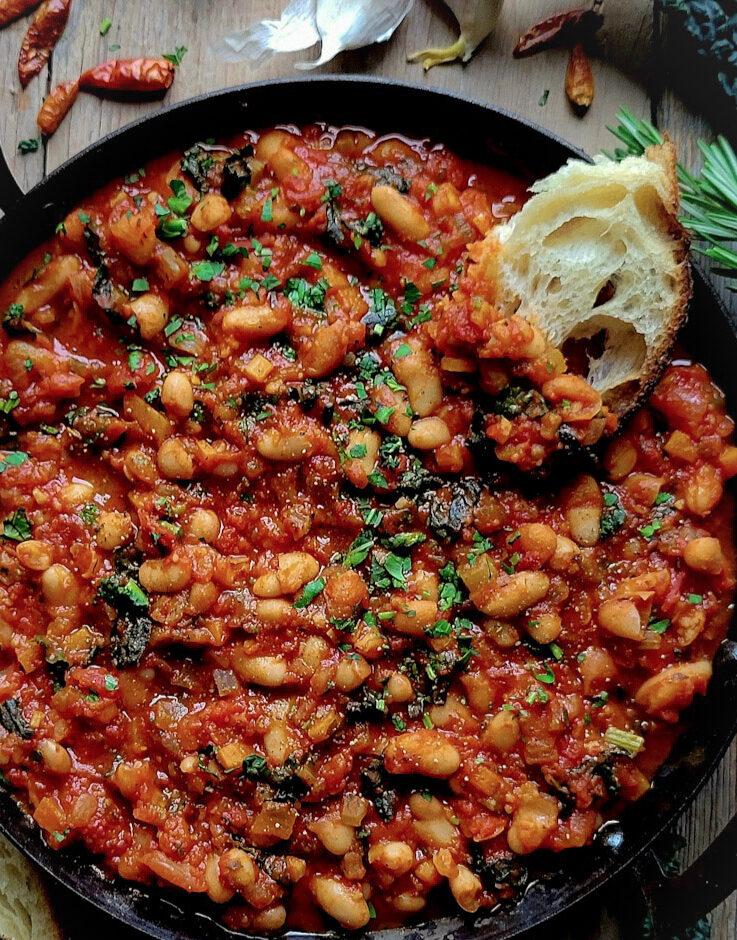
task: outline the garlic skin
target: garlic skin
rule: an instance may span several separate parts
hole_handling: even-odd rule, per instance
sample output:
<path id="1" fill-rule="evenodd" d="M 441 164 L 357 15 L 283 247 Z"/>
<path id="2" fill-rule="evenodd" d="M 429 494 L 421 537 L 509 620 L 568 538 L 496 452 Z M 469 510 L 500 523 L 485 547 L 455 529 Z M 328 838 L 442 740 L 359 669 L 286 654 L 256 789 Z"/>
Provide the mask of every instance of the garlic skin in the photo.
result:
<path id="1" fill-rule="evenodd" d="M 222 59 L 228 62 L 239 62 L 244 60 L 259 61 L 263 59 L 271 52 L 292 52 L 307 49 L 319 42 L 320 38 L 315 19 L 317 0 L 291 0 L 278 20 L 263 20 L 255 23 L 246 29 L 229 33 L 213 44 L 212 50 Z"/>
<path id="2" fill-rule="evenodd" d="M 320 56 L 316 61 L 296 63 L 296 68 L 306 70 L 318 67 L 332 60 L 339 52 L 385 41 L 390 38 L 412 7 L 414 0 L 317 0 L 316 21 L 322 43 Z"/>
<path id="3" fill-rule="evenodd" d="M 415 0 L 290 0 L 278 20 L 262 20 L 243 30 L 231 32 L 213 45 L 213 52 L 227 62 L 261 61 L 271 53 L 293 52 L 308 49 L 321 42 L 321 52 L 316 60 L 296 63 L 295 68 L 303 70 L 313 69 L 330 61 L 340 52 L 388 40 L 406 16 Z"/>
<path id="4" fill-rule="evenodd" d="M 456 42 L 445 48 L 429 48 L 417 51 L 408 56 L 408 61 L 412 62 L 421 61 L 423 70 L 427 71 L 433 66 L 458 60 L 467 62 L 481 43 L 495 28 L 504 0 L 443 0 L 459 22 L 460 33 Z"/>

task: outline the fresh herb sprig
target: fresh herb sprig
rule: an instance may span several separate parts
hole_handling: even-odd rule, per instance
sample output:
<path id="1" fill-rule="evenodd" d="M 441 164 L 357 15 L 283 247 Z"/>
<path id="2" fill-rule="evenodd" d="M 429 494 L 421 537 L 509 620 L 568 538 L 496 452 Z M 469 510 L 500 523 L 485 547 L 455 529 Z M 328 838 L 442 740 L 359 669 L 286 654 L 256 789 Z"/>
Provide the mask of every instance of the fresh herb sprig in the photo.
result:
<path id="1" fill-rule="evenodd" d="M 697 142 L 704 159 L 702 170 L 697 177 L 679 163 L 677 169 L 683 212 L 680 221 L 701 244 L 694 245 L 694 249 L 714 261 L 726 272 L 737 272 L 737 252 L 730 245 L 737 240 L 737 156 L 729 143 L 722 135 L 713 143 Z M 617 113 L 618 126 L 608 128 L 625 147 L 618 147 L 608 156 L 619 161 L 629 155 L 641 155 L 648 146 L 663 143 L 663 137 L 657 129 L 647 121 L 635 118 L 625 107 Z"/>

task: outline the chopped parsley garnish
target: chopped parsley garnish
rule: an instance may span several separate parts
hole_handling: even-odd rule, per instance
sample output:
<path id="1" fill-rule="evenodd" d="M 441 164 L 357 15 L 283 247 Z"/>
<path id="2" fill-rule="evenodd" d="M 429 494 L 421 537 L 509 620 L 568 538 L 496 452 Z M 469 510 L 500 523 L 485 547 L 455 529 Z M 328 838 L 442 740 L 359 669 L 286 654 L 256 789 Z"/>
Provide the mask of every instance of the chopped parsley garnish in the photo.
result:
<path id="1" fill-rule="evenodd" d="M 316 252 L 311 252 L 301 263 L 304 265 L 320 270 L 322 266 L 322 261 L 320 255 Z"/>
<path id="2" fill-rule="evenodd" d="M 662 527 L 662 523 L 658 520 L 653 520 L 652 522 L 639 529 L 640 533 L 644 538 L 648 540 L 652 539 L 656 532 Z"/>
<path id="3" fill-rule="evenodd" d="M 165 337 L 169 337 L 178 331 L 183 326 L 184 322 L 182 318 L 178 316 L 176 316 L 165 325 L 164 330 Z"/>
<path id="4" fill-rule="evenodd" d="M 106 36 L 112 26 L 112 20 L 106 16 L 101 22 L 99 28 L 99 33 L 102 37 Z"/>
<path id="5" fill-rule="evenodd" d="M 88 503 L 79 510 L 79 515 L 86 525 L 91 527 L 94 526 L 98 518 L 99 512 L 99 507 L 93 503 Z"/>
<path id="6" fill-rule="evenodd" d="M 133 280 L 131 287 L 131 291 L 135 293 L 139 293 L 144 292 L 149 290 L 149 281 L 144 277 L 140 277 Z"/>
<path id="7" fill-rule="evenodd" d="M 284 294 L 293 306 L 319 311 L 323 311 L 326 295 L 330 285 L 326 278 L 320 278 L 314 286 L 302 278 L 288 278 L 285 284 Z"/>
<path id="8" fill-rule="evenodd" d="M 167 219 L 162 220 L 157 228 L 157 232 L 162 238 L 171 239 L 182 237 L 187 234 L 188 226 L 187 220 L 182 218 L 172 219 Z"/>
<path id="9" fill-rule="evenodd" d="M 390 552 L 381 563 L 382 566 L 391 579 L 393 586 L 400 588 L 405 588 L 405 578 L 409 573 L 411 569 L 411 562 L 409 557 L 402 557 Z"/>
<path id="10" fill-rule="evenodd" d="M 170 62 L 176 67 L 180 66 L 184 57 L 188 50 L 186 46 L 182 45 L 176 47 L 174 53 L 163 54 L 163 58 L 167 59 Z"/>
<path id="11" fill-rule="evenodd" d="M 514 553 L 509 556 L 507 560 L 501 563 L 502 569 L 509 575 L 513 575 L 516 570 L 516 565 L 522 560 L 522 556 L 518 553 Z"/>
<path id="12" fill-rule="evenodd" d="M 22 542 L 32 538 L 32 529 L 24 508 L 19 508 L 13 512 L 11 516 L 3 521 L 3 528 L 2 537 L 17 542 Z"/>
<path id="13" fill-rule="evenodd" d="M 19 467 L 29 459 L 27 454 L 21 451 L 11 451 L 0 458 L 0 474 L 1 474 L 10 467 Z"/>
<path id="14" fill-rule="evenodd" d="M 446 610 L 463 602 L 463 595 L 460 587 L 461 581 L 452 562 L 448 562 L 438 573 L 441 582 L 439 592 L 439 610 Z"/>
<path id="15" fill-rule="evenodd" d="M 2 323 L 4 328 L 12 330 L 18 327 L 23 316 L 24 308 L 22 304 L 12 303 L 2 317 Z"/>
<path id="16" fill-rule="evenodd" d="M 322 577 L 312 581 L 305 585 L 301 594 L 294 603 L 294 608 L 301 609 L 307 607 L 323 590 L 326 584 L 326 579 Z"/>
<path id="17" fill-rule="evenodd" d="M 224 262 L 206 261 L 199 261 L 192 264 L 191 269 L 194 276 L 199 280 L 204 282 L 208 282 L 223 273 L 225 266 Z"/>
<path id="18" fill-rule="evenodd" d="M 40 143 L 39 138 L 32 138 L 30 139 L 24 139 L 19 142 L 17 149 L 20 154 L 24 155 L 38 151 Z"/>
<path id="19" fill-rule="evenodd" d="M 20 398 L 18 392 L 12 389 L 9 394 L 7 399 L 0 399 L 0 413 L 8 414 L 20 404 Z"/>
<path id="20" fill-rule="evenodd" d="M 702 604 L 703 600 L 703 595 L 699 594 L 691 593 L 688 596 L 688 603 L 694 605 L 698 605 Z"/>
<path id="21" fill-rule="evenodd" d="M 604 494 L 603 500 L 604 506 L 600 522 L 600 537 L 603 539 L 611 536 L 623 526 L 626 520 L 626 512 L 623 507 L 617 493 L 611 491 Z"/>
<path id="22" fill-rule="evenodd" d="M 374 537 L 366 532 L 359 534 L 349 548 L 343 561 L 344 568 L 354 568 L 365 561 L 374 544 Z"/>
<path id="23" fill-rule="evenodd" d="M 272 190 L 271 193 L 265 200 L 261 215 L 261 221 L 266 222 L 272 222 L 273 220 L 272 202 L 278 190 Z"/>
<path id="24" fill-rule="evenodd" d="M 113 575 L 102 579 L 99 588 L 99 596 L 111 606 L 117 609 L 121 603 L 135 608 L 147 610 L 149 602 L 146 594 L 137 582 L 131 578 L 117 575 Z"/>
<path id="25" fill-rule="evenodd" d="M 533 672 L 534 677 L 540 682 L 546 684 L 554 684 L 556 680 L 555 674 L 550 666 L 546 664 L 545 672 L 541 673 L 537 673 Z"/>
<path id="26" fill-rule="evenodd" d="M 386 425 L 397 408 L 393 407 L 385 406 L 378 406 L 375 411 L 375 417 L 382 425 Z"/>
<path id="27" fill-rule="evenodd" d="M 423 532 L 402 532 L 382 538 L 382 545 L 393 551 L 405 551 L 413 547 L 426 541 L 427 537 Z"/>
<path id="28" fill-rule="evenodd" d="M 321 198 L 322 203 L 330 200 L 334 200 L 338 198 L 342 195 L 342 186 L 336 182 L 328 179 L 325 183 L 326 192 Z"/>
<path id="29" fill-rule="evenodd" d="M 672 622 L 668 619 L 664 618 L 657 620 L 651 620 L 648 625 L 648 630 L 658 634 L 664 634 Z"/>
<path id="30" fill-rule="evenodd" d="M 370 310 L 362 319 L 367 328 L 367 337 L 377 341 L 381 339 L 397 326 L 397 311 L 391 298 L 382 288 L 372 288 L 369 293 Z"/>
<path id="31" fill-rule="evenodd" d="M 549 699 L 548 693 L 545 689 L 538 687 L 530 689 L 525 699 L 526 703 L 532 705 L 538 703 L 544 705 L 548 703 Z"/>
<path id="32" fill-rule="evenodd" d="M 358 241 L 354 236 L 354 243 L 356 247 L 360 247 L 361 239 L 365 239 L 371 245 L 378 248 L 381 244 L 384 234 L 384 227 L 380 218 L 372 210 L 366 218 L 355 222 L 350 225 L 355 235 L 358 236 Z"/>
<path id="33" fill-rule="evenodd" d="M 170 210 L 175 214 L 179 216 L 183 216 L 192 203 L 192 199 L 187 193 L 185 183 L 177 179 L 172 179 L 169 184 L 172 191 L 173 195 L 167 199 L 167 204 Z"/>

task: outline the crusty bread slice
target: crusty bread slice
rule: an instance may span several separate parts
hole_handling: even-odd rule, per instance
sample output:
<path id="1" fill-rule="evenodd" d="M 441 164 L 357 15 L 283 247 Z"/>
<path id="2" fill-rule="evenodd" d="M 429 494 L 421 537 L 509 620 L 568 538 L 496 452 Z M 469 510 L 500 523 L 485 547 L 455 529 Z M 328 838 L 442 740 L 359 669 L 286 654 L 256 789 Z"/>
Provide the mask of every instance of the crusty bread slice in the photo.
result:
<path id="1" fill-rule="evenodd" d="M 667 363 L 669 352 L 686 315 L 691 288 L 687 237 L 678 220 L 678 192 L 674 147 L 669 140 L 661 146 L 649 148 L 644 156 L 627 158 L 617 164 L 601 157 L 592 164 L 572 159 L 557 172 L 532 185 L 533 196 L 507 224 L 495 227 L 487 237 L 487 248 L 479 259 L 485 274 L 497 287 L 496 304 L 506 316 L 515 312 L 536 323 L 558 348 L 568 339 L 589 338 L 606 331 L 603 353 L 589 360 L 588 379 L 616 414 L 623 416 L 650 391 Z"/>
<path id="2" fill-rule="evenodd" d="M 55 917 L 40 875 L 15 847 L 4 838 L 0 836 L 0 937 L 4 940 L 62 940 L 62 934 Z"/>

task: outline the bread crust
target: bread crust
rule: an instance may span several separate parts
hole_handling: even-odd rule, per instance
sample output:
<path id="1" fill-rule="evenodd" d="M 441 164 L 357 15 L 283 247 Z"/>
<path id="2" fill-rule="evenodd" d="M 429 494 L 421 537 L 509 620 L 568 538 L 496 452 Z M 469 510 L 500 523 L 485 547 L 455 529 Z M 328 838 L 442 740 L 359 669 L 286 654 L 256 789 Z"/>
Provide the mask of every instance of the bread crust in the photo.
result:
<path id="1" fill-rule="evenodd" d="M 39 871 L 7 840 L 0 835 L 0 936 L 9 940 L 63 940 L 63 933 L 58 923 Z"/>
<path id="2" fill-rule="evenodd" d="M 671 314 L 663 329 L 662 339 L 653 349 L 648 351 L 643 373 L 636 388 L 621 387 L 604 396 L 604 401 L 616 413 L 622 424 L 639 409 L 658 383 L 670 361 L 672 351 L 678 336 L 688 317 L 688 310 L 693 290 L 693 280 L 689 258 L 690 240 L 686 230 L 678 219 L 680 201 L 677 168 L 676 148 L 670 137 L 666 133 L 663 145 L 650 147 L 644 152 L 647 159 L 661 167 L 664 172 L 669 196 L 669 205 L 663 205 L 663 220 L 672 238 L 674 256 L 677 262 L 676 277 L 676 300 L 673 305 Z"/>
<path id="3" fill-rule="evenodd" d="M 642 157 L 631 157 L 617 165 L 600 157 L 593 166 L 574 160 L 532 187 L 533 198 L 508 224 L 494 228 L 484 241 L 478 260 L 482 276 L 497 287 L 498 303 L 505 316 L 517 312 L 535 324 L 559 346 L 570 337 L 580 339 L 595 334 L 597 317 L 632 326 L 644 341 L 642 360 L 627 373 L 628 348 L 620 345 L 624 336 L 610 331 L 606 352 L 609 364 L 620 362 L 622 375 L 607 385 L 606 371 L 601 375 L 601 359 L 590 363 L 589 381 L 602 395 L 604 402 L 622 423 L 646 400 L 669 362 L 676 338 L 686 319 L 692 291 L 688 235 L 679 221 L 679 192 L 675 145 L 666 135 L 663 144 L 648 148 Z M 520 246 L 530 235 L 528 226 L 537 227 L 536 236 L 545 241 L 577 222 L 579 204 L 581 221 L 595 220 L 590 230 L 567 238 L 560 261 L 553 256 L 551 267 L 537 272 L 538 277 L 569 275 L 571 283 L 575 285 L 578 273 L 574 265 L 566 268 L 566 253 L 579 237 L 581 247 L 596 254 L 597 239 L 604 236 L 607 205 L 590 210 L 586 192 L 618 185 L 630 188 L 633 200 L 640 187 L 645 201 L 642 209 L 633 201 L 631 218 L 633 228 L 638 227 L 637 213 L 650 216 L 642 221 L 650 238 L 657 239 L 658 250 L 644 256 L 667 284 L 667 301 L 652 308 L 640 297 L 637 317 L 621 316 L 611 303 L 569 309 L 571 320 L 551 319 L 556 312 L 539 303 L 539 290 L 523 264 L 518 264 Z M 576 329 L 577 322 L 585 325 L 591 320 L 592 334 Z M 649 324 L 645 330 L 633 325 L 636 320 Z M 630 279 L 638 274 L 631 263 L 628 272 Z M 555 254 L 555 248 L 547 247 L 542 250 Z M 546 223 L 551 227 L 546 238 Z M 548 213 L 554 218 L 547 223 Z"/>

